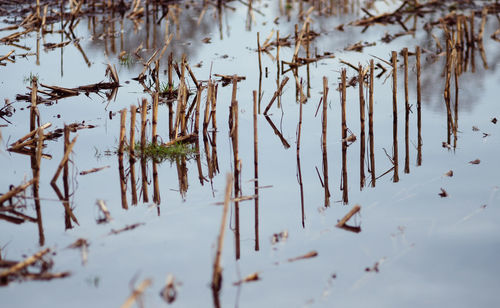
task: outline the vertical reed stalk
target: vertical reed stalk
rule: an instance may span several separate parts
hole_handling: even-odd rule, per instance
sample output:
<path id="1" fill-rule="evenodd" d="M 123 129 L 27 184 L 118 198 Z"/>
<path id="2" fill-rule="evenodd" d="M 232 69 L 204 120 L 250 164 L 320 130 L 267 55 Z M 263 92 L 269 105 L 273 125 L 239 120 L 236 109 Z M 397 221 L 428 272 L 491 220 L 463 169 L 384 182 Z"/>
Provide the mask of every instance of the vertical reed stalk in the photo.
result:
<path id="1" fill-rule="evenodd" d="M 323 171 L 324 187 L 325 207 L 328 207 L 330 204 L 329 196 L 330 197 L 328 181 L 328 171 L 327 148 L 327 110 L 328 104 L 327 100 L 329 88 L 328 87 L 328 79 L 325 77 L 323 77 L 323 103 L 322 126 L 322 139 Z"/>
<path id="2" fill-rule="evenodd" d="M 369 125 L 370 159 L 370 166 L 372 187 L 375 187 L 376 183 L 375 163 L 374 150 L 374 142 L 373 119 L 373 114 L 374 92 L 374 63 L 373 58 L 370 62 L 370 66 L 369 97 L 369 111 L 368 109 Z"/>
<path id="3" fill-rule="evenodd" d="M 341 105 L 342 127 L 342 181 L 341 188 L 343 192 L 343 203 L 346 204 L 348 203 L 348 189 L 347 168 L 347 142 L 346 140 L 347 136 L 346 113 L 346 89 L 347 85 L 346 78 L 346 70 L 342 68 L 341 77 Z"/>
<path id="4" fill-rule="evenodd" d="M 408 78 L 408 49 L 404 47 L 403 51 L 404 61 L 404 80 L 405 102 L 405 162 L 404 173 L 410 173 L 409 154 L 409 118 L 410 108 L 409 101 Z"/>
<path id="5" fill-rule="evenodd" d="M 417 77 L 417 129 L 418 133 L 417 156 L 417 166 L 421 166 L 422 162 L 422 144 L 421 127 L 422 123 L 421 112 L 421 51 L 420 46 L 417 46 L 416 51 L 416 55 Z"/>
<path id="6" fill-rule="evenodd" d="M 393 79 L 393 159 L 394 171 L 393 182 L 399 182 L 398 165 L 398 142 L 397 137 L 398 139 L 397 126 L 397 52 L 392 50 L 392 63 L 393 69 L 392 73 Z"/>
<path id="7" fill-rule="evenodd" d="M 259 187 L 258 174 L 258 137 L 257 114 L 257 92 L 253 90 L 253 121 L 254 143 L 254 193 L 255 197 L 254 202 L 254 217 L 255 225 L 254 223 L 255 231 L 255 251 L 259 251 L 259 192 L 258 185 Z"/>
<path id="8" fill-rule="evenodd" d="M 364 73 L 364 69 L 362 65 L 359 65 L 358 70 L 359 97 L 360 119 L 360 178 L 360 190 L 362 190 L 365 185 L 365 156 L 366 148 L 365 150 L 366 145 L 365 140 L 365 110 L 364 85 L 364 80 L 365 78 Z"/>
<path id="9" fill-rule="evenodd" d="M 144 150 L 146 146 L 146 127 L 147 107 L 147 101 L 144 97 L 142 100 L 141 117 L 141 151 L 145 151 Z"/>

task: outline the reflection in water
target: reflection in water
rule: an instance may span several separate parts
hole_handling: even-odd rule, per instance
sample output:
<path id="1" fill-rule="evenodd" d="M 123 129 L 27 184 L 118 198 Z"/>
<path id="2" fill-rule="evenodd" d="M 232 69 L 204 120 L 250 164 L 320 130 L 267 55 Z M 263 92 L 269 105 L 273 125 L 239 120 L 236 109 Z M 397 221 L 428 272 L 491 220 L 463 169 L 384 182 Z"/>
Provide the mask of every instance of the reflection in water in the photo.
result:
<path id="1" fill-rule="evenodd" d="M 258 135 L 257 116 L 258 112 L 257 101 L 257 92 L 253 90 L 253 118 L 254 140 L 254 223 L 255 245 L 255 251 L 259 251 L 259 206 L 259 180 L 258 169 L 259 171 L 258 162 Z M 250 13 L 251 6 L 249 6 L 249 11 Z"/>
<path id="2" fill-rule="evenodd" d="M 105 14 L 89 17 L 88 26 L 94 37 L 91 47 L 100 48 L 99 38 L 103 38 L 102 47 L 108 55 L 124 52 L 131 54 L 133 49 L 139 54 L 145 49 L 157 49 L 170 37 L 171 25 L 179 41 L 190 40 L 196 41 L 210 29 L 211 21 L 202 17 L 212 7 L 192 4 L 196 10 L 202 10 L 197 20 L 192 18 L 192 13 L 179 4 L 160 5 L 146 0 L 144 16 L 118 16 L 118 12 L 111 10 Z M 196 165 L 201 186 L 208 180 L 213 185 L 213 179 L 218 173 L 216 104 L 218 85 L 211 81 L 197 83 L 184 56 L 180 64 L 173 62 L 173 52 L 189 54 L 198 50 L 185 44 L 175 44 L 168 60 L 168 82 L 170 90 L 174 88 L 173 68 L 181 79 L 179 89 L 174 98 L 162 98 L 168 107 L 169 139 L 188 136 L 189 122 L 194 114 L 195 128 L 194 133 L 197 146 Z M 475 51 L 479 51 L 485 70 L 488 65 L 482 41 L 474 35 L 474 12 L 471 17 L 457 16 L 456 29 L 445 29 L 446 51 L 446 91 L 444 97 L 447 109 L 447 143 L 457 148 L 459 107 L 459 76 L 469 69 L 476 72 Z M 360 119 L 360 191 L 366 186 L 365 163 L 366 148 L 365 131 L 365 84 L 369 84 L 368 125 L 369 143 L 369 160 L 368 169 L 371 174 L 371 185 L 375 187 L 376 179 L 373 119 L 374 64 L 373 59 L 370 64 L 369 83 L 365 83 L 365 68 L 359 66 L 358 72 Z M 32 187 L 36 218 L 12 210 L 13 217 L 8 218 L 11 222 L 32 221 L 38 224 L 39 244 L 43 246 L 45 241 L 42 219 L 39 180 L 44 139 L 43 128 L 31 137 L 34 141 L 23 153 L 30 155 L 33 179 Z M 241 195 L 241 162 L 239 156 L 238 116 L 239 112 L 236 96 L 236 77 L 233 81 L 233 96 L 231 100 L 229 126 L 233 155 L 236 259 L 240 259 L 240 215 L 238 199 Z M 296 83 L 300 109 L 297 137 L 297 177 L 299 185 L 301 208 L 301 223 L 305 228 L 304 189 L 301 169 L 300 146 L 302 119 L 302 110 L 306 97 L 311 97 L 310 64 L 306 62 L 307 92 L 303 94 L 298 67 L 292 70 Z M 254 123 L 254 216 L 255 251 L 259 251 L 259 193 L 257 116 L 262 96 L 262 72 L 260 72 L 259 92 L 253 91 Z M 341 180 L 342 200 L 346 205 L 349 201 L 348 191 L 347 153 L 348 143 L 346 119 L 346 73 L 343 69 L 341 90 L 342 110 L 342 173 Z M 325 206 L 331 204 L 328 177 L 327 128 L 328 89 L 326 77 L 323 84 L 322 149 L 324 201 Z M 347 13 L 350 5 L 354 6 L 353 1 L 313 1 L 309 3 L 298 1 L 299 11 L 303 20 L 308 5 L 314 6 L 319 15 Z M 393 143 L 392 168 L 387 172 L 394 171 L 393 181 L 398 183 L 397 86 L 397 55 L 393 51 Z M 78 224 L 70 205 L 69 173 L 67 158 L 63 168 L 63 194 L 55 183 L 50 184 L 65 209 L 65 229 L 73 228 L 72 221 Z M 127 210 L 128 204 L 126 193 L 128 176 L 123 161 L 125 139 L 125 109 L 121 116 L 120 145 L 117 162 L 122 208 Z M 131 118 L 129 152 L 129 170 L 133 205 L 138 204 L 135 169 L 135 130 L 136 106 L 130 106 Z M 410 106 L 408 96 L 408 50 L 404 49 L 405 128 L 405 173 L 410 173 L 409 152 Z M 417 50 L 417 166 L 422 165 L 422 124 L 420 70 L 420 46 Z M 180 195 L 185 199 L 189 187 L 188 170 L 188 158 L 184 156 L 175 159 Z M 155 68 L 146 65 L 147 77 L 142 82 L 147 92 L 159 92 L 159 57 L 155 61 Z M 208 170 L 204 176 L 198 131 L 202 92 L 207 87 L 207 96 L 203 118 L 203 147 Z M 158 161 L 152 160 L 153 203 L 161 204 Z M 61 31 L 61 44 L 66 40 L 71 40 L 89 68 L 91 64 L 73 32 Z M 148 184 L 147 159 L 141 156 L 141 170 L 143 202 L 148 203 Z M 36 78 L 32 87 L 34 96 L 31 112 L 30 131 L 35 131 L 40 119 L 37 115 Z M 146 118 L 148 106 L 147 100 L 143 100 L 141 109 L 141 149 L 146 147 Z M 189 96 L 184 78 L 186 68 L 197 87 L 197 92 L 188 109 Z M 224 1 L 218 1 L 215 10 L 221 39 L 223 38 L 222 16 L 229 8 Z M 219 298 L 222 278 L 219 264 L 213 275 L 219 275 L 217 285 L 212 284 L 215 307 L 221 306 Z M 311 39 L 309 25 L 306 21 L 305 27 L 307 35 L 302 43 L 305 49 L 306 59 L 310 59 Z M 298 2 L 287 1 L 285 5 L 280 1 L 282 13 L 290 18 Z M 280 83 L 280 39 L 278 31 L 276 40 L 277 88 Z M 287 150 L 291 146 L 267 115 L 266 120 Z M 36 44 L 36 63 L 40 66 L 40 45 L 44 37 L 43 31 L 37 31 Z M 153 119 L 153 143 L 156 144 L 156 119 L 158 98 L 154 98 L 152 107 Z M 249 1 L 246 21 L 247 29 L 251 29 L 255 9 Z M 64 153 L 70 153 L 69 129 L 64 129 Z M 360 226 L 342 225 L 343 229 L 354 232 L 361 232 Z M 455 84 L 454 106 L 450 89 L 454 80 Z M 63 74 L 63 48 L 61 48 L 61 77 Z M 112 93 L 109 97 L 116 97 L 115 87 Z M 222 235 L 225 228 L 225 218 L 221 230 Z M 228 181 L 229 193 L 233 184 Z M 281 106 L 281 94 L 277 104 Z M 227 192 L 225 206 L 229 201 Z M 300 35 L 296 33 L 296 45 L 298 39 Z M 118 34 L 120 39 L 118 48 L 117 44 Z M 61 29 L 65 25 L 61 19 Z M 157 206 L 159 216 L 161 207 Z M 210 121 L 213 127 L 209 131 Z M 214 186 L 211 191 L 215 195 Z"/>
<path id="3" fill-rule="evenodd" d="M 392 159 L 394 171 L 393 178 L 393 183 L 399 182 L 398 163 L 398 135 L 397 128 L 398 130 L 397 119 L 397 52 L 392 50 L 392 65 L 393 87 L 393 155 Z"/>
<path id="4" fill-rule="evenodd" d="M 344 68 L 341 72 L 341 115 L 342 119 L 341 122 L 342 124 L 341 129 L 342 143 L 341 141 L 342 151 L 342 173 L 341 184 L 340 188 L 342 191 L 342 200 L 344 204 L 348 204 L 348 190 L 347 167 L 347 136 L 346 113 L 346 86 L 347 88 L 346 79 L 346 69 Z"/>

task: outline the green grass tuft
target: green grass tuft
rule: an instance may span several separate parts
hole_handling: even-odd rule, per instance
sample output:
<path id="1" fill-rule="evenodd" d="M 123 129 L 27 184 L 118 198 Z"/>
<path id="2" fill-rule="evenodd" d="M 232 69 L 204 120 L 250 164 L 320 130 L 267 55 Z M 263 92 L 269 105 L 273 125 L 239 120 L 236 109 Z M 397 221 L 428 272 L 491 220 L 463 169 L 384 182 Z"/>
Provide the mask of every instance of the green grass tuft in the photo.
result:
<path id="1" fill-rule="evenodd" d="M 23 83 L 26 84 L 31 84 L 31 81 L 32 83 L 34 77 L 36 77 L 38 81 L 39 80 L 40 80 L 39 76 L 37 73 L 33 74 L 35 73 L 30 72 L 29 76 L 24 76 L 23 79 Z"/>
<path id="2" fill-rule="evenodd" d="M 138 142 L 135 146 L 135 150 L 136 154 L 142 157 L 153 160 L 156 162 L 162 162 L 166 160 L 173 162 L 183 157 L 189 160 L 193 158 L 197 155 L 197 148 L 193 144 L 185 143 L 177 143 L 173 145 L 167 147 L 160 144 L 147 143 L 144 149 L 141 148 L 141 144 Z"/>

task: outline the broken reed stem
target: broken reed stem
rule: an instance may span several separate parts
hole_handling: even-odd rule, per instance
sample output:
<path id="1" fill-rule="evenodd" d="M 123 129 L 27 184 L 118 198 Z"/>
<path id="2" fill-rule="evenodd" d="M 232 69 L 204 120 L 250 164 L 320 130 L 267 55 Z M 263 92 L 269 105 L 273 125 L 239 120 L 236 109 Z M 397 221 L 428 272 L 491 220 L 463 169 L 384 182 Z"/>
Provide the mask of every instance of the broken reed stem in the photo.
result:
<path id="1" fill-rule="evenodd" d="M 14 143 L 13 143 L 9 149 L 16 149 L 24 147 L 26 144 L 26 142 L 25 141 L 33 137 L 37 134 L 39 129 L 44 129 L 48 128 L 53 124 L 49 123 L 46 123 L 38 128 L 33 130 L 29 133 L 18 140 Z"/>
<path id="2" fill-rule="evenodd" d="M 323 167 L 324 189 L 325 203 L 325 207 L 328 207 L 330 204 L 329 196 L 330 197 L 328 181 L 328 171 L 327 148 L 327 109 L 328 105 L 327 98 L 329 89 L 328 86 L 328 79 L 324 75 L 323 80 L 323 103 L 322 126 L 322 141 Z"/>
<path id="3" fill-rule="evenodd" d="M 417 77 L 417 123 L 418 139 L 417 144 L 417 166 L 420 166 L 422 162 L 422 145 L 421 126 L 422 122 L 421 115 L 421 51 L 420 46 L 417 46 L 416 51 L 416 55 Z"/>
<path id="4" fill-rule="evenodd" d="M 397 51 L 392 51 L 393 85 L 393 155 L 394 173 L 393 182 L 399 182 L 398 165 L 398 152 L 397 129 Z"/>
<path id="5" fill-rule="evenodd" d="M 306 32 L 308 36 L 306 46 L 306 58 L 309 59 L 310 59 L 310 40 L 309 36 L 310 28 L 309 22 L 306 26 Z M 308 62 L 306 66 L 307 84 L 307 97 L 310 97 L 310 87 L 311 89 L 310 82 L 310 66 Z"/>
<path id="6" fill-rule="evenodd" d="M 121 113 L 120 124 L 119 146 L 118 153 L 119 155 L 123 155 L 123 153 L 125 145 L 125 133 L 126 113 L 127 113 L 126 109 L 122 109 L 120 113 Z"/>
<path id="7" fill-rule="evenodd" d="M 190 76 L 194 83 L 196 88 L 198 89 L 200 86 L 195 76 L 187 62 L 185 63 L 186 69 L 187 69 Z"/>
<path id="8" fill-rule="evenodd" d="M 136 112 L 137 108 L 135 105 L 131 105 L 130 108 L 131 119 L 130 122 L 130 135 L 129 148 L 130 158 L 132 159 L 134 158 L 135 146 L 135 132 Z"/>
<path id="9" fill-rule="evenodd" d="M 63 206 L 64 205 L 66 209 L 70 209 L 69 204 L 69 184 L 68 180 L 69 172 L 68 162 L 67 161 L 64 165 L 63 174 L 63 184 L 65 201 L 66 203 L 63 202 Z M 68 126 L 64 124 L 64 152 L 66 152 L 68 147 L 70 143 L 70 131 Z M 65 216 L 68 217 L 68 215 Z"/>
<path id="10" fill-rule="evenodd" d="M 365 184 L 365 165 L 364 161 L 365 153 L 365 109 L 364 86 L 364 69 L 360 63 L 358 67 L 359 100 L 360 106 L 359 104 L 360 112 L 360 189 L 361 191 Z"/>
<path id="11" fill-rule="evenodd" d="M 258 54 L 259 70 L 259 75 L 262 76 L 262 70 L 261 55 L 260 38 L 260 34 L 261 33 L 257 32 L 257 48 Z"/>
<path id="12" fill-rule="evenodd" d="M 264 115 L 267 115 L 268 110 L 270 109 L 274 102 L 277 97 L 282 95 L 281 94 L 284 86 L 285 86 L 289 79 L 290 78 L 286 76 L 282 81 L 279 87 L 275 92 L 271 100 L 267 106 L 264 111 Z"/>
<path id="13" fill-rule="evenodd" d="M 152 164 L 153 174 L 153 202 L 158 205 L 161 203 L 160 193 L 158 176 L 158 172 L 157 163 L 153 160 Z"/>
<path id="14" fill-rule="evenodd" d="M 404 173 L 410 173 L 409 152 L 409 118 L 410 108 L 409 101 L 408 78 L 408 49 L 404 47 L 403 51 L 404 61 L 404 80 L 405 102 L 405 162 Z"/>
<path id="15" fill-rule="evenodd" d="M 258 228 L 259 224 L 258 217 L 259 219 L 259 214 L 258 210 L 259 206 L 259 194 L 258 185 L 259 187 L 258 178 L 258 138 L 257 115 L 258 110 L 257 105 L 257 91 L 253 91 L 253 118 L 254 140 L 254 195 L 256 196 L 254 199 L 254 209 L 255 215 L 254 219 L 255 223 L 254 228 L 255 226 L 255 251 L 259 251 L 259 230 Z"/>
<path id="16" fill-rule="evenodd" d="M 147 99 L 143 98 L 142 100 L 141 115 L 141 151 L 145 151 L 144 150 L 146 146 L 146 128 L 147 108 Z"/>
<path id="17" fill-rule="evenodd" d="M 33 264 L 40 259 L 45 255 L 50 252 L 50 248 L 46 248 L 42 250 L 29 257 L 18 263 L 12 266 L 8 269 L 2 272 L 0 272 L 0 278 L 3 278 L 16 273 L 25 268 Z"/>
<path id="18" fill-rule="evenodd" d="M 31 131 L 35 130 L 37 113 L 38 112 L 37 107 L 37 77 L 33 75 L 31 85 L 32 90 L 31 93 L 31 99 L 30 120 L 30 131 Z"/>
<path id="19" fill-rule="evenodd" d="M 201 96 L 204 88 L 202 87 L 198 87 L 200 88 L 197 88 L 196 102 L 195 111 L 195 117 L 194 130 L 195 134 L 198 134 L 199 130 L 199 122 L 200 114 Z"/>
<path id="20" fill-rule="evenodd" d="M 444 99 L 447 112 L 447 143 L 450 144 L 451 142 L 451 133 L 453 125 L 453 122 L 451 110 L 451 92 L 450 88 L 451 82 L 451 73 L 453 65 L 452 54 L 451 39 L 450 34 L 447 28 L 444 28 L 446 40 L 446 60 L 445 75 L 446 73 L 445 80 Z"/>
<path id="21" fill-rule="evenodd" d="M 373 95 L 374 89 L 374 63 L 373 58 L 370 62 L 370 70 L 369 93 L 369 110 L 368 108 L 369 126 L 370 160 L 371 175 L 372 187 L 375 187 L 376 183 L 375 165 L 374 150 L 374 142 L 373 119 L 373 107 L 374 99 Z"/>
<path id="22" fill-rule="evenodd" d="M 159 99 L 158 94 L 159 96 L 158 92 L 155 92 L 153 96 L 152 116 L 152 141 L 153 145 L 156 145 L 157 143 L 157 126 L 158 108 L 158 101 Z"/>
<path id="23" fill-rule="evenodd" d="M 11 190 L 0 196 L 0 205 L 14 196 L 23 191 L 31 185 L 36 181 L 36 179 L 32 179 L 26 183 L 16 187 L 12 188 Z"/>
<path id="24" fill-rule="evenodd" d="M 217 131 L 216 111 L 217 103 L 217 97 L 218 85 L 213 83 L 212 84 L 211 103 L 212 112 L 211 110 L 212 128 L 215 135 Z"/>
<path id="25" fill-rule="evenodd" d="M 335 226 L 340 228 L 344 226 L 348 220 L 358 212 L 360 211 L 361 207 L 362 206 L 356 205 L 355 205 L 337 224 L 337 225 Z"/>
<path id="26" fill-rule="evenodd" d="M 211 79 L 209 79 L 208 84 L 208 89 L 206 102 L 205 107 L 204 117 L 203 128 L 203 132 L 204 136 L 207 132 L 207 129 L 209 124 L 210 118 L 210 111 L 212 95 L 213 88 Z"/>
<path id="27" fill-rule="evenodd" d="M 171 51 L 168 58 L 168 89 L 173 89 L 173 54 Z"/>
<path id="28" fill-rule="evenodd" d="M 342 132 L 342 184 L 341 188 L 343 192 L 343 200 L 344 204 L 348 204 L 348 190 L 347 169 L 347 143 L 346 139 L 347 135 L 346 114 L 346 86 L 347 88 L 346 79 L 346 69 L 344 68 L 341 73 L 341 100 Z"/>
<path id="29" fill-rule="evenodd" d="M 55 183 L 68 159 L 73 147 L 75 144 L 78 136 L 75 136 L 71 142 L 68 146 L 60 163 L 51 181 L 51 183 Z"/>
<path id="30" fill-rule="evenodd" d="M 240 168 L 239 151 L 238 147 L 239 143 L 238 138 L 239 140 L 238 132 L 239 134 L 238 126 L 239 128 L 238 102 L 236 98 L 237 86 L 237 79 L 236 74 L 233 78 L 233 86 L 231 106 L 232 121 L 231 136 L 233 148 L 234 166 L 234 198 L 238 198 L 240 195 Z M 240 259 L 240 234 L 239 211 L 239 202 L 234 202 L 235 206 L 235 233 L 236 259 Z"/>
<path id="31" fill-rule="evenodd" d="M 302 107 L 303 103 L 300 99 L 299 102 L 299 119 L 297 133 L 297 157 L 299 160 L 300 148 L 301 135 L 302 119 L 302 112 L 303 108 Z"/>
<path id="32" fill-rule="evenodd" d="M 224 202 L 223 212 L 221 222 L 220 230 L 217 243 L 217 248 L 213 268 L 212 282 L 211 285 L 213 290 L 218 291 L 221 289 L 222 274 L 221 259 L 222 251 L 224 242 L 224 238 L 227 216 L 231 195 L 232 177 L 229 172 L 226 176 L 226 184 Z"/>
<path id="33" fill-rule="evenodd" d="M 146 279 L 135 289 L 134 289 L 132 293 L 126 300 L 122 305 L 121 308 L 129 308 L 133 306 L 134 302 L 136 302 L 139 297 L 140 299 L 140 297 L 147 287 L 148 287 L 152 284 L 152 280 L 150 279 Z"/>
<path id="34" fill-rule="evenodd" d="M 179 131 L 179 124 L 181 123 L 183 115 L 182 114 L 184 98 L 184 92 L 185 94 L 184 88 L 185 84 L 184 83 L 184 79 L 181 79 L 178 89 L 177 104 L 176 111 L 176 115 L 174 127 L 174 132 L 173 137 L 174 139 L 178 137 Z"/>

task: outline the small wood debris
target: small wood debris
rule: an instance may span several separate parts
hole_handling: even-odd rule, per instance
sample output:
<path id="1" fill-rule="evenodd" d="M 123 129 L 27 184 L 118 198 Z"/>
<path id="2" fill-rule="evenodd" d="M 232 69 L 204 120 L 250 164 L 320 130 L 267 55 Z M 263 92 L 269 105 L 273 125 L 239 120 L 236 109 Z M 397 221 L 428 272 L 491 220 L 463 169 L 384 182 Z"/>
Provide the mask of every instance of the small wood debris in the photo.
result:
<path id="1" fill-rule="evenodd" d="M 497 119 L 496 117 L 495 117 L 491 119 L 491 122 L 494 124 L 496 124 L 498 120 Z"/>
<path id="2" fill-rule="evenodd" d="M 97 172 L 105 169 L 110 168 L 110 166 L 108 165 L 106 166 L 93 168 L 89 170 L 82 171 L 78 174 L 82 175 L 86 175 L 88 174 Z"/>
<path id="3" fill-rule="evenodd" d="M 344 139 L 342 139 L 343 142 L 352 143 L 354 143 L 357 139 L 356 135 L 352 133 L 353 134 L 351 134 Z"/>
<path id="4" fill-rule="evenodd" d="M 133 290 L 131 294 L 122 305 L 121 308 L 131 308 L 134 303 L 134 302 L 138 301 L 145 290 L 148 287 L 152 284 L 152 280 L 150 279 L 145 279 L 137 288 Z"/>
<path id="5" fill-rule="evenodd" d="M 128 225 L 127 225 L 123 228 L 116 230 L 112 229 L 109 234 L 110 235 L 115 235 L 123 232 L 132 230 L 142 225 L 145 225 L 145 223 L 134 223 L 136 224 Z"/>
<path id="6" fill-rule="evenodd" d="M 104 215 L 97 219 L 97 223 L 99 224 L 102 223 L 106 223 L 111 221 L 112 219 L 109 211 L 107 207 L 105 202 L 102 200 L 98 199 L 96 202 L 96 204 L 100 210 L 100 212 Z"/>
<path id="7" fill-rule="evenodd" d="M 232 83 L 233 77 L 236 77 L 238 83 L 239 82 L 243 80 L 246 80 L 246 77 L 244 76 L 222 75 L 224 74 L 214 74 L 214 76 L 221 78 L 221 79 L 217 81 L 222 82 L 223 87 L 228 85 Z"/>
<path id="8" fill-rule="evenodd" d="M 442 188 L 440 188 L 441 191 L 438 195 L 443 198 L 446 197 L 448 197 L 449 196 L 447 192 L 447 191 Z"/>
<path id="9" fill-rule="evenodd" d="M 379 262 L 377 262 L 371 267 L 366 267 L 365 270 L 367 272 L 373 272 L 378 273 L 379 271 Z"/>
<path id="10" fill-rule="evenodd" d="M 473 126 L 472 129 L 472 131 L 476 132 L 480 130 L 477 126 Z"/>
<path id="11" fill-rule="evenodd" d="M 161 290 L 160 295 L 164 301 L 170 304 L 174 302 L 177 296 L 177 290 L 176 285 L 175 278 L 172 274 L 168 274 L 164 288 Z"/>
<path id="12" fill-rule="evenodd" d="M 271 244 L 276 244 L 280 242 L 284 242 L 287 240 L 288 236 L 288 232 L 289 231 L 285 230 L 278 233 L 274 233 L 271 238 Z"/>
<path id="13" fill-rule="evenodd" d="M 337 223 L 336 227 L 338 227 L 340 228 L 344 226 L 349 219 L 361 210 L 361 206 L 357 205 L 355 205 L 341 220 Z"/>
<path id="14" fill-rule="evenodd" d="M 83 238 L 80 238 L 66 248 L 76 249 L 80 249 L 81 253 L 82 260 L 82 264 L 85 265 L 87 263 L 88 255 L 88 248 L 89 244 L 87 240 Z"/>
<path id="15" fill-rule="evenodd" d="M 211 42 L 211 38 L 210 37 L 206 37 L 202 39 L 202 42 L 206 44 L 210 44 Z"/>
<path id="16" fill-rule="evenodd" d="M 453 177 L 453 170 L 450 170 L 444 174 L 445 176 L 449 177 Z"/>
<path id="17" fill-rule="evenodd" d="M 362 52 L 365 47 L 369 47 L 377 45 L 376 44 L 375 42 L 371 43 L 367 42 L 362 42 L 360 41 L 356 43 L 348 46 L 343 49 L 346 51 L 351 51 Z"/>
<path id="18" fill-rule="evenodd" d="M 471 164 L 475 165 L 480 164 L 481 160 L 480 162 L 480 159 L 476 159 L 472 161 L 469 161 L 469 164 Z"/>
<path id="19" fill-rule="evenodd" d="M 233 283 L 234 286 L 236 286 L 240 285 L 244 283 L 256 281 L 260 280 L 259 274 L 258 271 L 247 276 L 241 280 Z"/>
<path id="20" fill-rule="evenodd" d="M 318 255 L 317 251 L 313 251 L 315 250 L 308 252 L 307 254 L 292 258 L 288 259 L 288 262 L 294 262 L 300 260 L 312 258 L 317 256 Z"/>
<path id="21" fill-rule="evenodd" d="M 451 149 L 452 148 L 450 144 L 446 142 L 442 142 L 442 147 L 444 148 Z"/>

